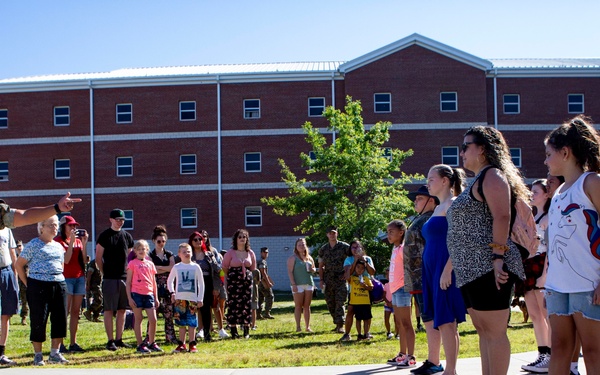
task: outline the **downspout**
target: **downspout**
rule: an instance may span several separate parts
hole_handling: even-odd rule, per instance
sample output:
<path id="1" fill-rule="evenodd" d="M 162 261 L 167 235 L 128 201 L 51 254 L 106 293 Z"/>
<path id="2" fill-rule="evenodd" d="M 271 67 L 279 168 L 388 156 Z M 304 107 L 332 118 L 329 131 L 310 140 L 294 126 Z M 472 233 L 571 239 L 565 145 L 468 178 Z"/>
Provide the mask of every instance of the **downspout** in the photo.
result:
<path id="1" fill-rule="evenodd" d="M 497 92 L 497 68 L 494 68 L 493 91 L 494 89 L 494 127 L 497 131 L 498 127 L 498 113 Z"/>
<path id="2" fill-rule="evenodd" d="M 336 108 L 335 103 L 335 83 L 334 78 L 335 76 L 335 72 L 332 72 L 331 85 L 331 95 L 332 99 L 331 100 L 332 104 L 331 104 L 333 108 Z M 335 131 L 333 131 L 332 138 L 333 144 L 335 144 L 336 139 L 336 135 Z"/>
<path id="3" fill-rule="evenodd" d="M 96 238 L 95 227 L 96 226 L 95 219 L 95 177 L 94 170 L 95 172 L 94 143 L 94 93 L 91 80 L 87 82 L 89 86 L 90 108 L 90 195 L 91 217 L 91 237 L 94 242 Z M 91 254 L 90 258 L 95 258 L 95 254 Z"/>
<path id="4" fill-rule="evenodd" d="M 218 184 L 218 214 L 219 236 L 219 251 L 223 250 L 223 223 L 222 200 L 222 169 L 221 164 L 222 164 L 221 141 L 221 115 L 220 86 L 219 75 L 216 76 L 217 88 L 217 149 L 218 147 L 217 153 L 218 159 L 217 157 L 218 166 L 217 164 Z"/>

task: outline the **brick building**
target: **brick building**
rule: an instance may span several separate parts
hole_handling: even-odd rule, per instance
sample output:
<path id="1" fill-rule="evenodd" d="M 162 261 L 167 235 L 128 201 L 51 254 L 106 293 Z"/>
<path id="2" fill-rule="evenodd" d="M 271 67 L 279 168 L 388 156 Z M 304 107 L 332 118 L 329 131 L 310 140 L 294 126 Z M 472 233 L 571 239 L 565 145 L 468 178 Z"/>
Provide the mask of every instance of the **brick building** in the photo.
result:
<path id="1" fill-rule="evenodd" d="M 126 224 L 134 238 L 149 238 L 155 224 L 166 224 L 169 231 L 168 249 L 174 249 L 195 230 L 207 229 L 215 246 L 228 249 L 236 228 L 247 227 L 254 250 L 266 245 L 271 248 L 270 266 L 277 289 L 288 289 L 285 262 L 299 233 L 292 231 L 301 218 L 278 217 L 259 202 L 262 196 L 286 193 L 277 161 L 280 157 L 301 176 L 299 153 L 309 151 L 300 126 L 306 121 L 325 130 L 327 123 L 320 115 L 325 106 L 343 106 L 346 94 L 362 102 L 365 125 L 387 120 L 392 123 L 390 147 L 414 150 L 414 155 L 402 167 L 408 173 L 425 173 L 431 165 L 442 162 L 459 166 L 458 148 L 465 130 L 474 125 L 497 126 L 507 138 L 515 161 L 529 180 L 546 176 L 542 137 L 558 124 L 582 112 L 600 120 L 600 59 L 483 59 L 416 34 L 347 62 L 278 63 L 127 69 L 103 73 L 43 76 L 0 80 L 0 185 L 3 198 L 14 207 L 48 205 L 67 191 L 84 200 L 72 214 L 95 237 L 108 226 L 108 212 L 116 206 L 125 210 L 129 218 Z M 15 230 L 16 237 L 27 241 L 36 235 L 34 226 Z"/>

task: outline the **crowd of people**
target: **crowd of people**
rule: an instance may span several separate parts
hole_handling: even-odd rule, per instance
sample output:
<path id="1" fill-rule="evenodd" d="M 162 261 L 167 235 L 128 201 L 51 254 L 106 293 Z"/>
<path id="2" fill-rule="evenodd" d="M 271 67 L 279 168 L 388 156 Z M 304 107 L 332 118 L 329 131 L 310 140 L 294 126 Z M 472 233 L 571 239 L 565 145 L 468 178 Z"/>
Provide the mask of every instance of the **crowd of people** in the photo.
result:
<path id="1" fill-rule="evenodd" d="M 460 154 L 464 168 L 475 175 L 467 185 L 465 171 L 442 164 L 429 168 L 426 185 L 409 194 L 417 214 L 408 227 L 404 221 L 396 218 L 387 225 L 387 239 L 393 247 L 383 286 L 375 277 L 377 268 L 358 239 L 349 244 L 338 239 L 338 228 L 333 226 L 327 229 L 327 241 L 318 251 L 318 264 L 311 256 L 305 239 L 299 237 L 287 262 L 287 271 L 293 296 L 296 331 L 312 332 L 310 307 L 315 288 L 314 276 L 318 274 L 335 332 L 342 333 L 341 341 L 352 341 L 352 326 L 356 326 L 357 340 L 370 340 L 373 296 L 380 286 L 383 293 L 387 338 L 399 337 L 399 351 L 388 363 L 411 370 L 414 375 L 455 374 L 460 342 L 458 327 L 469 315 L 478 335 L 483 375 L 507 374 L 511 351 L 507 333 L 511 297 L 524 297 L 533 324 L 539 357 L 522 368 L 533 373 L 578 374 L 577 361 L 582 348 L 588 374 L 598 373 L 600 330 L 600 239 L 598 208 L 600 204 L 600 137 L 588 118 L 580 115 L 550 132 L 544 141 L 549 178 L 535 180 L 529 189 L 512 161 L 506 141 L 497 129 L 478 125 L 464 133 Z M 88 234 L 71 215 L 58 219 L 57 214 L 71 210 L 78 200 L 67 194 L 56 205 L 19 210 L 0 202 L 0 282 L 1 306 L 0 365 L 14 365 L 5 353 L 10 320 L 21 304 L 22 324 L 29 317 L 35 365 L 45 365 L 41 347 L 46 340 L 46 325 L 50 318 L 51 349 L 48 363 L 69 363 L 62 353 L 86 351 L 77 342 L 78 322 L 82 303 L 88 294 L 86 319 L 99 322 L 101 312 L 107 337 L 107 351 L 131 346 L 122 340 L 127 308 L 133 310 L 137 353 L 162 352 L 156 336 L 157 314 L 163 314 L 165 342 L 177 345 L 174 352 L 197 352 L 197 340 L 211 341 L 213 331 L 223 338 L 248 338 L 258 319 L 272 319 L 273 283 L 268 271 L 269 248 L 252 251 L 248 230 L 238 229 L 232 237 L 230 250 L 220 252 L 211 245 L 207 231 L 191 232 L 188 242 L 180 243 L 176 255 L 166 249 L 167 231 L 164 225 L 155 226 L 152 236 L 153 250 L 145 240 L 134 241 L 131 235 L 122 229 L 126 215 L 118 208 L 109 214 L 110 225 L 96 240 L 95 259 L 85 262 Z M 533 212 L 535 246 L 524 246 L 515 235 L 519 201 L 530 202 Z M 412 310 L 413 302 L 419 312 L 427 336 L 427 359 L 417 368 Z M 13 238 L 10 228 L 37 223 L 39 236 L 21 248 Z M 20 302 L 16 274 L 26 298 Z M 147 316 L 146 336 L 142 332 L 143 310 Z M 442 346 L 446 358 L 445 369 L 439 358 Z M 69 347 L 63 343 L 69 328 Z M 387 319 L 393 315 L 393 330 Z"/>

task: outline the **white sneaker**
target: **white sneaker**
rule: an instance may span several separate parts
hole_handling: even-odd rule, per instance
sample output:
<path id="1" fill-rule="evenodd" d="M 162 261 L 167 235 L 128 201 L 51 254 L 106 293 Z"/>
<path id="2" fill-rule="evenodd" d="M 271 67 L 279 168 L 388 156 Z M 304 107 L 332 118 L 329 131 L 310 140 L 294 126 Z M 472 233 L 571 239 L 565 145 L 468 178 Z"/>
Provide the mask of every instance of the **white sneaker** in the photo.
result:
<path id="1" fill-rule="evenodd" d="M 201 329 L 197 332 L 196 336 L 196 340 L 199 341 L 203 340 L 204 338 L 204 331 L 205 330 Z"/>
<path id="2" fill-rule="evenodd" d="M 229 336 L 229 335 L 223 328 L 221 329 L 220 329 L 218 333 L 220 337 L 220 338 L 225 339 L 223 338 L 228 338 Z"/>
<path id="3" fill-rule="evenodd" d="M 540 354 L 537 360 L 528 365 L 522 367 L 523 370 L 528 371 L 534 373 L 547 373 L 550 361 L 550 355 L 546 354 Z"/>

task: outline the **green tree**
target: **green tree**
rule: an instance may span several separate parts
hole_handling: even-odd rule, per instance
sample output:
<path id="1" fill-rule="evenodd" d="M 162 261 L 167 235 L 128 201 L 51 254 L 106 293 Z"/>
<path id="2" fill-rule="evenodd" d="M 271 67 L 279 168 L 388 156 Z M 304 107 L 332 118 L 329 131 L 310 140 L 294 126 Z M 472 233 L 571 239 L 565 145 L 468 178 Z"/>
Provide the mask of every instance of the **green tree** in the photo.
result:
<path id="1" fill-rule="evenodd" d="M 295 230 L 307 235 L 308 246 L 319 246 L 326 241 L 326 228 L 331 225 L 338 226 L 339 238 L 348 241 L 355 238 L 361 239 L 368 252 L 380 266 L 389 262 L 390 247 L 382 245 L 378 238 L 390 220 L 405 217 L 412 212 L 412 206 L 402 186 L 417 176 L 407 175 L 399 170 L 406 157 L 412 156 L 412 150 L 405 151 L 383 147 L 389 139 L 389 122 L 380 122 L 367 129 L 364 127 L 360 102 L 347 97 L 344 112 L 329 106 L 323 114 L 329 121 L 328 130 L 335 134 L 335 140 L 329 143 L 320 130 L 315 128 L 307 121 L 303 126 L 307 141 L 312 147 L 314 158 L 305 153 L 300 154 L 308 178 L 299 179 L 283 160 L 279 159 L 282 170 L 282 180 L 288 185 L 288 196 L 262 197 L 262 202 L 273 207 L 275 214 L 291 216 L 307 215 Z"/>

